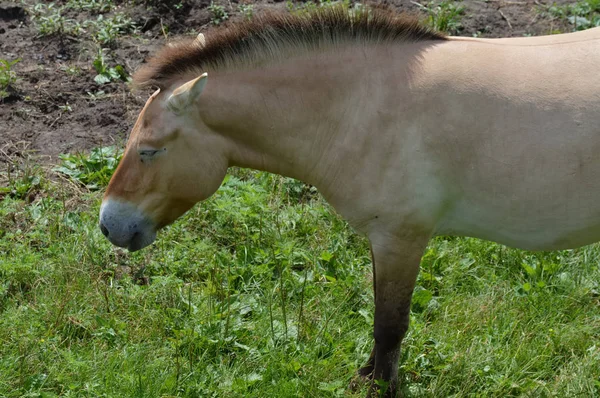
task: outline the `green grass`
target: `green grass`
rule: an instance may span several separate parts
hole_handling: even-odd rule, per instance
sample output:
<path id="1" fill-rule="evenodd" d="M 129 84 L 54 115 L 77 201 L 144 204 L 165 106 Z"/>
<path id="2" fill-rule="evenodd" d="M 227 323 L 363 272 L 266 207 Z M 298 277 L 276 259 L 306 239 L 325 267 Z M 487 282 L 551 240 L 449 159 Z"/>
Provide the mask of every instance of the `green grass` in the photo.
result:
<path id="1" fill-rule="evenodd" d="M 5 197 L 9 197 L 27 201 L 33 200 L 39 191 L 45 189 L 45 180 L 42 175 L 42 170 L 39 165 L 26 159 L 21 161 L 14 161 L 6 164 L 6 168 L 0 172 L 0 200 Z"/>
<path id="2" fill-rule="evenodd" d="M 372 303 L 370 258 L 366 240 L 354 234 L 312 188 L 293 180 L 265 173 L 233 170 L 215 196 L 191 210 L 182 219 L 161 233 L 153 247 L 131 254 L 111 246 L 96 226 L 101 193 L 82 190 L 81 185 L 48 181 L 32 203 L 18 195 L 5 195 L 0 202 L 0 397 L 172 397 L 309 397 L 364 396 L 365 389 L 350 393 L 346 388 L 358 367 L 366 361 L 372 345 Z M 497 396 L 600 396 L 600 247 L 596 245 L 574 250 L 546 253 L 529 253 L 474 239 L 441 237 L 432 241 L 425 255 L 412 310 L 411 327 L 403 347 L 401 374 L 407 396 Z M 65 156 L 79 181 L 93 175 L 104 182 L 113 168 L 97 161 L 117 154 Z"/>

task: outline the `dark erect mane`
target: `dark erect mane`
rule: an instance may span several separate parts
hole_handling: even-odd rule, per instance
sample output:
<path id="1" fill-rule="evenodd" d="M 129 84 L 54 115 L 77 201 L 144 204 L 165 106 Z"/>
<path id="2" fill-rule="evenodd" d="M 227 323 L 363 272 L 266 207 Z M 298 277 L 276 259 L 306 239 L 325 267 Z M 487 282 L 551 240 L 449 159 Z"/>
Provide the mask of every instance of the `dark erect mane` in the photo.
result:
<path id="1" fill-rule="evenodd" d="M 174 79 L 185 73 L 196 72 L 200 74 L 206 70 L 250 64 L 268 59 L 274 59 L 285 50 L 316 49 L 348 42 L 376 43 L 397 41 L 401 42 L 431 40 L 444 40 L 445 36 L 419 24 L 417 19 L 401 14 L 374 9 L 349 10 L 341 5 L 298 14 L 280 13 L 271 13 L 225 28 L 219 28 L 209 32 L 206 37 L 206 43 L 203 47 L 193 40 L 185 40 L 163 48 L 133 76 L 137 87 L 155 86 L 164 89 Z"/>

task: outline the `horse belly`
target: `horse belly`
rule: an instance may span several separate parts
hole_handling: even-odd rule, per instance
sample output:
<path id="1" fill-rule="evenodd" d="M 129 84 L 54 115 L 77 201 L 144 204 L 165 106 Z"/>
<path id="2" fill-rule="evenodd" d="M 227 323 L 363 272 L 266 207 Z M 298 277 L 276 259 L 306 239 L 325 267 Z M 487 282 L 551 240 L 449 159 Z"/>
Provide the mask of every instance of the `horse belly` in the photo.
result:
<path id="1" fill-rule="evenodd" d="M 572 248 L 600 241 L 600 158 L 596 155 L 600 149 L 600 142 L 590 130 L 587 134 L 571 134 L 559 139 L 548 136 L 525 140 L 526 134 L 504 141 L 498 138 L 499 134 L 489 138 L 487 148 L 473 148 L 468 165 L 449 179 L 447 209 L 438 224 L 438 232 L 477 237 L 520 248 L 534 250 L 547 250 Z"/>
<path id="2" fill-rule="evenodd" d="M 529 250 L 554 250 L 574 248 L 600 241 L 600 206 L 596 206 L 580 213 L 563 216 L 557 212 L 543 215 L 532 206 L 531 211 L 515 213 L 512 209 L 488 205 L 471 201 L 461 201 L 452 208 L 438 224 L 436 231 L 436 235 L 468 236 L 492 241 L 512 247 Z"/>

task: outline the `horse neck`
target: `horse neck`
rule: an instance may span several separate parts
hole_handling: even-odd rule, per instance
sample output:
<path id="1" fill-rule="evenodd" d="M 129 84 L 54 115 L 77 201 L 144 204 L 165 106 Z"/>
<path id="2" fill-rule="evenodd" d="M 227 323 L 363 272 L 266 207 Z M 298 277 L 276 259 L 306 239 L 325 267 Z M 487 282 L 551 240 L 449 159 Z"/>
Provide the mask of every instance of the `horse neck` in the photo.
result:
<path id="1" fill-rule="evenodd" d="M 343 119 L 344 108 L 348 106 L 348 73 L 339 75 L 340 67 L 331 65 L 327 56 L 310 59 L 301 59 L 253 70 L 224 73 L 209 73 L 209 82 L 199 106 L 202 119 L 210 127 L 218 133 L 226 136 L 232 144 L 230 159 L 231 165 L 262 170 L 293 177 L 314 184 L 324 179 L 321 164 L 337 141 Z"/>
<path id="2" fill-rule="evenodd" d="M 202 120 L 216 132 L 226 136 L 232 144 L 230 155 L 230 165 L 262 170 L 296 178 L 316 186 L 323 192 L 323 188 L 336 183 L 343 171 L 373 139 L 374 120 L 382 103 L 390 100 L 390 90 L 402 90 L 407 69 L 426 43 L 399 44 L 395 43 L 369 48 L 363 45 L 299 56 L 258 68 L 226 72 L 209 72 L 209 81 L 199 105 Z"/>

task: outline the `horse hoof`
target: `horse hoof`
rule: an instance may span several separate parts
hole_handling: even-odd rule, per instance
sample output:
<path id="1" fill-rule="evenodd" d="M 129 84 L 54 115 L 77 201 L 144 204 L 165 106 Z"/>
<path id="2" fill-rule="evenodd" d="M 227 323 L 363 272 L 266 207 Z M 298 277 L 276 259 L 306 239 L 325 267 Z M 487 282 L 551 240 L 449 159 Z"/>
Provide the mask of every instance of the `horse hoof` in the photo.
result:
<path id="1" fill-rule="evenodd" d="M 349 387 L 349 391 L 355 392 L 359 390 L 364 386 L 372 382 L 373 376 L 373 366 L 366 366 L 361 368 L 360 368 L 350 382 Z"/>

